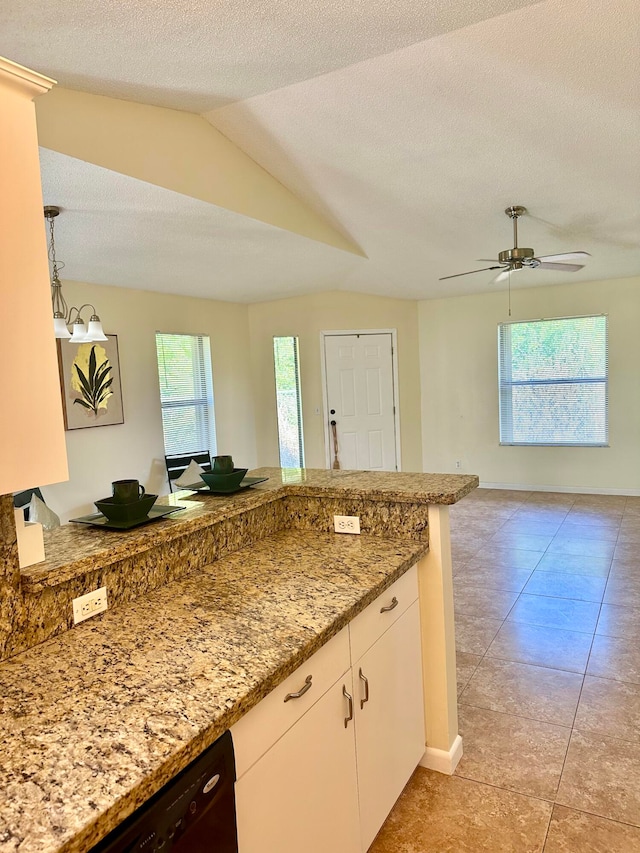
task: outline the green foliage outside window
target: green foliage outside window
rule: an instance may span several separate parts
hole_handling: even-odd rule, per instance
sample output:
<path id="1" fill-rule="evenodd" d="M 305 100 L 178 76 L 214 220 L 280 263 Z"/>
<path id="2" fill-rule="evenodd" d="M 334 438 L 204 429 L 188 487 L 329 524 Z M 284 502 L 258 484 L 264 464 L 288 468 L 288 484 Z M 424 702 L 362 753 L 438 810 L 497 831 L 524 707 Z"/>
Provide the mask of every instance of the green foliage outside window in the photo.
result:
<path id="1" fill-rule="evenodd" d="M 606 445 L 608 438 L 607 414 L 608 392 L 607 326 L 605 316 L 592 316 L 502 324 L 499 328 L 500 441 L 504 444 Z"/>

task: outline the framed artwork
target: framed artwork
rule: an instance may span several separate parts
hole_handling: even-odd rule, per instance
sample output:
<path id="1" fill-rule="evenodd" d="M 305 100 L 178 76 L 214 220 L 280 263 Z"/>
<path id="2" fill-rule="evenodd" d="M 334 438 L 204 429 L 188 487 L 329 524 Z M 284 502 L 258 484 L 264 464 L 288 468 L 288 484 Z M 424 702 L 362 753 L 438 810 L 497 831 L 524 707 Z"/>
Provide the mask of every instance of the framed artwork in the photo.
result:
<path id="1" fill-rule="evenodd" d="M 65 429 L 70 430 L 124 423 L 117 336 L 107 335 L 108 340 L 88 343 L 72 344 L 67 340 L 57 340 L 59 368 L 64 411 Z"/>

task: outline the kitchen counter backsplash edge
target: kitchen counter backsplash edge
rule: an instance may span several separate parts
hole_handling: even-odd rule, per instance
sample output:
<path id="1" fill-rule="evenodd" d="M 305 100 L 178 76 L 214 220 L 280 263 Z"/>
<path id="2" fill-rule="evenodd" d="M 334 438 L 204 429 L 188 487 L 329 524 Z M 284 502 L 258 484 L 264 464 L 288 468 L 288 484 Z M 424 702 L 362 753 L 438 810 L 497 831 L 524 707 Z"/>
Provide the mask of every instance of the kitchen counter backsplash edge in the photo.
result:
<path id="1" fill-rule="evenodd" d="M 478 485 L 475 477 L 450 475 L 370 474 L 366 472 L 346 472 L 304 471 L 304 482 L 289 482 L 296 477 L 280 469 L 258 469 L 255 474 L 271 477 L 267 484 L 237 495 L 222 498 L 190 493 L 181 494 L 190 508 L 160 522 L 124 534 L 67 524 L 46 537 L 47 562 L 22 570 L 18 594 L 4 596 L 4 618 L 0 619 L 0 661 L 73 628 L 72 599 L 106 585 L 110 610 L 195 571 L 236 550 L 285 528 L 333 532 L 333 515 L 359 515 L 362 532 L 385 538 L 406 538 L 428 544 L 428 502 L 446 489 L 446 503 L 459 499 Z M 7 569 L 14 559 L 9 555 L 0 571 L 5 586 L 18 576 Z M 1 553 L 13 554 L 13 548 L 5 548 Z"/>

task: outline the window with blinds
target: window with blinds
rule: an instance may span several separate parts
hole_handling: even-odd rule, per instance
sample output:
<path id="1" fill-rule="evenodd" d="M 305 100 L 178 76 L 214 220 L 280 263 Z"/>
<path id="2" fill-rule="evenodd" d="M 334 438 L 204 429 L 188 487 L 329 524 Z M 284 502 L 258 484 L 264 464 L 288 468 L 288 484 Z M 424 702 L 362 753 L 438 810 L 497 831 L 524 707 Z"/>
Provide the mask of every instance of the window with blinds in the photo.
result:
<path id="1" fill-rule="evenodd" d="M 274 361 L 280 464 L 282 468 L 304 468 L 304 460 L 302 414 L 298 343 L 298 337 L 274 337 Z"/>
<path id="2" fill-rule="evenodd" d="M 156 333 L 156 344 L 165 449 L 165 454 L 174 454 L 208 450 L 215 456 L 216 448 L 213 388 L 209 337 L 201 335 L 174 334 Z"/>
<path id="3" fill-rule="evenodd" d="M 608 353 L 606 316 L 598 315 L 502 324 L 498 325 L 499 371 L 500 444 L 511 445 L 606 446 L 608 442 Z"/>

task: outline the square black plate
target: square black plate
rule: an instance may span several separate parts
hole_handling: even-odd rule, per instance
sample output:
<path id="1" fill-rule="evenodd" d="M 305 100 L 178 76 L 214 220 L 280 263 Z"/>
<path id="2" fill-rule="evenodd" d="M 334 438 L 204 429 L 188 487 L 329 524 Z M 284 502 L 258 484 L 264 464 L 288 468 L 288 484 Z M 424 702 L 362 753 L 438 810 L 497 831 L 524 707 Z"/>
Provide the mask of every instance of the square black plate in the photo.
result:
<path id="1" fill-rule="evenodd" d="M 146 517 L 133 521 L 123 522 L 111 521 L 105 517 L 102 513 L 96 513 L 69 520 L 71 522 L 96 526 L 109 529 L 120 530 L 127 530 L 159 520 L 168 515 L 186 509 L 182 506 L 153 506 Z"/>
<path id="2" fill-rule="evenodd" d="M 211 489 L 207 486 L 195 489 L 196 492 L 203 494 L 228 495 L 235 494 L 245 490 L 259 483 L 266 482 L 269 478 L 267 477 L 245 477 L 237 488 L 223 490 L 215 489 Z"/>

